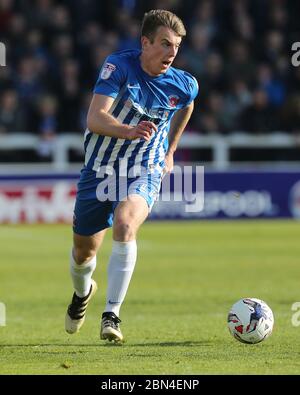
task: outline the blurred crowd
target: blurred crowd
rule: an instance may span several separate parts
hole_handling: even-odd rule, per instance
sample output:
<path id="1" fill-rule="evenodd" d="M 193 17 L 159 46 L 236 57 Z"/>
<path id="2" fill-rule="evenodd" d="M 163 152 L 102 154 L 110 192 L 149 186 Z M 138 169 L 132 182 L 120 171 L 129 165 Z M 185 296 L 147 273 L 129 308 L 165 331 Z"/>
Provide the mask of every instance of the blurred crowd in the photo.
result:
<path id="1" fill-rule="evenodd" d="M 132 0 L 0 0 L 0 41 L 5 43 L 7 50 L 7 67 L 0 67 L 0 135 L 20 131 L 26 131 L 40 135 L 44 141 L 51 141 L 55 135 L 65 132 L 82 132 L 86 126 L 86 116 L 94 85 L 104 59 L 112 52 L 140 46 L 140 23 L 145 11 L 155 8 L 168 9 L 178 14 L 184 21 L 188 34 L 181 48 L 174 66 L 190 71 L 199 81 L 200 91 L 188 129 L 206 134 L 215 133 L 225 134 L 234 131 L 244 131 L 256 134 L 277 131 L 300 132 L 300 68 L 291 65 L 292 43 L 300 40 L 300 2 L 289 0 Z M 42 145 L 39 155 L 47 157 L 47 145 Z"/>

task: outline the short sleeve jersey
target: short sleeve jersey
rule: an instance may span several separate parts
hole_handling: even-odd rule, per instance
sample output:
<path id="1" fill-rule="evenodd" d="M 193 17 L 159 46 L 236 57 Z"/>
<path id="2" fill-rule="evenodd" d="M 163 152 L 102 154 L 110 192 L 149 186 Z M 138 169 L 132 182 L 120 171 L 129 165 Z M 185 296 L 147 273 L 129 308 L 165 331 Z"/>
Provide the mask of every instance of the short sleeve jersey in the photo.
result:
<path id="1" fill-rule="evenodd" d="M 157 125 L 158 131 L 153 133 L 149 142 L 142 139 L 131 140 L 121 139 L 95 134 L 87 130 L 85 134 L 85 166 L 96 171 L 102 166 L 117 168 L 120 159 L 126 158 L 129 167 L 139 165 L 148 168 L 157 168 L 162 170 L 164 166 L 164 160 L 168 147 L 168 135 L 171 119 L 177 111 L 187 106 L 194 100 L 198 93 L 198 83 L 192 75 L 184 71 L 171 67 L 165 73 L 153 78 L 143 70 L 140 63 L 141 52 L 137 50 L 127 50 L 110 55 L 105 61 L 100 71 L 98 79 L 94 88 L 94 93 L 111 97 L 115 99 L 109 113 L 122 123 L 135 126 L 143 120 L 150 121 Z"/>

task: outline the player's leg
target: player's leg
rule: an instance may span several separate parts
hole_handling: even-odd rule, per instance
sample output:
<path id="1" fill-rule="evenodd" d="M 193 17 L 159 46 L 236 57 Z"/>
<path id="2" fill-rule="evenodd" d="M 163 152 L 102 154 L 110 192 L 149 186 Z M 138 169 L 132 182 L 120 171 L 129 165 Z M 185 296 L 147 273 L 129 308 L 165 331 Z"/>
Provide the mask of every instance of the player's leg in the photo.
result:
<path id="1" fill-rule="evenodd" d="M 90 236 L 84 236 L 74 233 L 73 234 L 73 247 L 70 256 L 70 271 L 73 284 L 76 295 L 82 298 L 86 296 L 90 291 L 92 275 L 96 267 L 96 255 L 98 250 L 103 242 L 106 231 L 106 229 Z"/>
<path id="2" fill-rule="evenodd" d="M 65 328 L 68 333 L 72 334 L 78 332 L 84 322 L 86 310 L 89 302 L 97 290 L 97 283 L 92 279 L 92 275 L 96 267 L 96 254 L 102 243 L 107 230 L 103 230 L 91 236 L 84 236 L 73 233 L 73 247 L 70 256 L 70 272 L 74 289 L 74 293 L 66 314 L 65 321 Z"/>
<path id="3" fill-rule="evenodd" d="M 73 247 L 70 256 L 70 271 L 75 291 L 73 295 L 72 301 L 68 308 L 66 316 L 65 326 L 68 333 L 76 333 L 83 324 L 87 305 L 97 288 L 96 282 L 91 278 L 96 266 L 96 254 L 102 243 L 107 228 L 112 226 L 113 209 L 111 201 L 99 201 L 97 194 L 97 189 L 100 183 L 106 181 L 106 176 L 102 179 L 97 177 L 97 173 L 84 168 L 81 172 L 80 180 L 78 184 L 77 191 L 73 222 Z"/>
<path id="4" fill-rule="evenodd" d="M 102 316 L 101 331 L 101 339 L 107 339 L 117 341 L 122 341 L 123 337 L 119 327 L 120 320 L 119 315 L 120 308 L 124 300 L 135 266 L 137 254 L 136 236 L 139 228 L 149 214 L 149 208 L 145 199 L 138 195 L 129 195 L 127 200 L 119 203 L 114 212 L 113 237 L 113 243 L 112 252 L 108 267 L 108 283 L 106 305 Z"/>

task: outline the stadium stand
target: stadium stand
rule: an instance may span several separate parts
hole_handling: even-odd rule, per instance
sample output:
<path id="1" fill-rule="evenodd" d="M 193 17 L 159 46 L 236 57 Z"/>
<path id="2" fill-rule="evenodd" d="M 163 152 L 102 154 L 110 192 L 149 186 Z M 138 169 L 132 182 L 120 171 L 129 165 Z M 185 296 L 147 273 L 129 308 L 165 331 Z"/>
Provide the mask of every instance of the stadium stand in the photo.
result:
<path id="1" fill-rule="evenodd" d="M 299 24 L 297 19 L 300 9 L 299 2 L 279 0 L 242 0 L 231 2 L 223 0 L 183 1 L 169 0 L 159 1 L 111 0 L 103 7 L 101 2 L 94 0 L 34 0 L 29 8 L 26 0 L 0 0 L 0 40 L 7 47 L 7 66 L 0 68 L 0 163 L 28 162 L 53 162 L 55 167 L 64 166 L 62 162 L 82 162 L 82 151 L 80 142 L 85 126 L 86 115 L 93 87 L 103 60 L 110 52 L 139 46 L 139 21 L 144 12 L 152 8 L 165 8 L 174 11 L 183 18 L 188 29 L 188 35 L 174 66 L 182 67 L 195 75 L 199 82 L 200 92 L 194 113 L 176 159 L 183 161 L 213 162 L 217 167 L 228 166 L 228 162 L 253 161 L 299 161 L 300 109 L 300 67 L 293 67 L 291 63 L 291 45 L 299 39 Z"/>

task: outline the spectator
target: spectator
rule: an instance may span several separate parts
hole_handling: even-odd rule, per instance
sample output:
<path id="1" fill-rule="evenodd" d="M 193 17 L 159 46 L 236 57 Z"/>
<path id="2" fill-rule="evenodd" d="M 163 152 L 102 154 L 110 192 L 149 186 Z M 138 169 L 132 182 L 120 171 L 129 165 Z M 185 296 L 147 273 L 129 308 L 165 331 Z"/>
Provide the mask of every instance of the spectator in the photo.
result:
<path id="1" fill-rule="evenodd" d="M 241 40 L 236 40 L 234 41 L 230 41 L 228 45 L 228 55 L 229 57 L 226 65 L 226 69 L 225 73 L 228 80 L 232 80 L 237 77 L 252 83 L 254 79 L 255 73 L 255 67 L 251 58 L 249 48 L 245 42 Z"/>
<path id="2" fill-rule="evenodd" d="M 209 0 L 196 1 L 160 0 L 111 0 L 103 4 L 97 0 L 34 0 L 29 7 L 25 1 L 0 0 L 0 34 L 7 47 L 7 67 L 0 67 L 1 131 L 10 133 L 21 126 L 23 130 L 43 134 L 42 130 L 53 130 L 47 136 L 64 131 L 81 131 L 85 129 L 86 99 L 90 94 L 91 88 L 107 55 L 120 49 L 139 47 L 139 28 L 136 22 L 150 8 L 165 8 L 179 13 L 190 28 L 189 34 L 177 59 L 175 66 L 188 70 L 198 78 L 200 91 L 189 127 L 207 133 L 229 133 L 233 130 L 245 130 L 255 133 L 285 128 L 292 133 L 298 126 L 298 108 L 296 104 L 300 81 L 300 68 L 291 68 L 291 58 L 290 42 L 299 41 L 299 22 L 297 17 L 300 6 L 297 2 L 277 1 L 242 0 L 230 2 Z M 52 106 L 52 115 L 46 114 Z"/>
<path id="3" fill-rule="evenodd" d="M 1 0 L 0 3 L 0 36 L 4 35 L 7 31 L 10 24 L 10 22 L 13 16 L 13 1 L 11 0 Z"/>
<path id="4" fill-rule="evenodd" d="M 63 132 L 69 132 L 78 130 L 79 123 L 78 119 L 80 108 L 80 95 L 81 97 L 79 78 L 79 65 L 77 61 L 69 59 L 64 62 L 62 66 L 62 70 L 60 78 L 61 84 L 59 88 L 59 100 L 60 98 L 59 107 L 59 130 Z"/>
<path id="5" fill-rule="evenodd" d="M 259 88 L 263 89 L 267 95 L 270 105 L 275 107 L 279 107 L 283 105 L 285 98 L 285 89 L 284 85 L 280 80 L 275 78 L 272 70 L 270 66 L 266 64 L 260 64 L 257 69 L 257 76 L 258 84 Z"/>
<path id="6" fill-rule="evenodd" d="M 278 124 L 277 117 L 271 108 L 269 102 L 268 97 L 265 91 L 261 89 L 257 89 L 253 95 L 253 103 L 247 108 L 242 112 L 241 116 L 240 123 L 242 130 L 254 133 L 256 134 L 269 132 L 278 129 Z"/>
<path id="7" fill-rule="evenodd" d="M 240 127 L 238 120 L 240 116 L 244 109 L 250 106 L 252 102 L 252 98 L 251 93 L 247 84 L 244 80 L 239 79 L 235 79 L 229 84 L 229 88 L 225 96 L 224 107 L 224 113 L 227 115 L 224 118 L 224 124 L 227 131 L 233 131 L 239 129 Z"/>
<path id="8" fill-rule="evenodd" d="M 299 93 L 290 98 L 290 99 L 286 104 L 282 111 L 281 117 L 282 123 L 282 127 L 283 129 L 298 135 L 299 137 L 300 135 L 300 97 Z"/>
<path id="9" fill-rule="evenodd" d="M 16 91 L 12 90 L 7 90 L 3 92 L 0 103 L 0 129 L 2 133 L 20 132 L 26 130 L 25 123 L 25 119 L 24 114 L 18 101 L 18 96 Z"/>
<path id="10" fill-rule="evenodd" d="M 189 45 L 185 47 L 184 52 L 185 57 L 191 73 L 201 80 L 205 70 L 204 66 L 207 59 L 212 50 L 210 40 L 210 36 L 207 30 L 206 30 L 200 25 L 195 25 L 192 29 L 191 28 Z"/>
<path id="11" fill-rule="evenodd" d="M 226 83 L 225 79 L 224 70 L 224 63 L 222 58 L 217 52 L 211 52 L 207 57 L 204 65 L 203 78 L 201 82 L 202 91 L 207 93 L 211 91 L 211 90 L 215 90 L 224 91 Z"/>
<path id="12" fill-rule="evenodd" d="M 39 113 L 38 115 L 39 117 L 38 130 L 40 138 L 40 142 L 37 148 L 37 152 L 42 160 L 46 159 L 50 159 L 53 152 L 55 138 L 57 131 L 58 126 L 57 117 L 57 102 L 55 98 L 50 96 L 43 96 L 38 109 Z"/>

